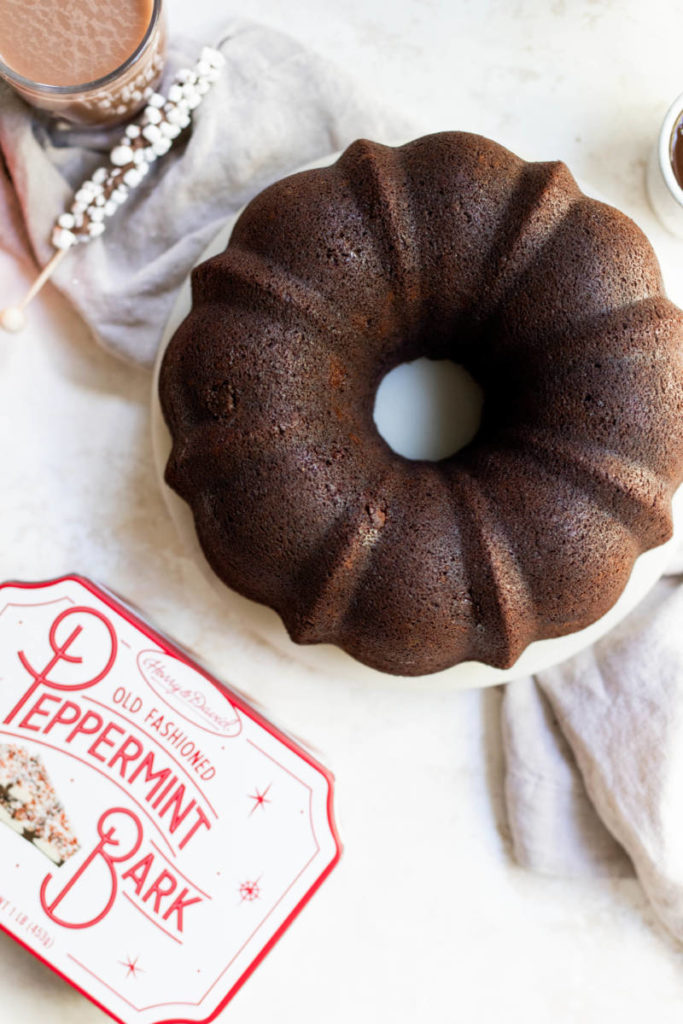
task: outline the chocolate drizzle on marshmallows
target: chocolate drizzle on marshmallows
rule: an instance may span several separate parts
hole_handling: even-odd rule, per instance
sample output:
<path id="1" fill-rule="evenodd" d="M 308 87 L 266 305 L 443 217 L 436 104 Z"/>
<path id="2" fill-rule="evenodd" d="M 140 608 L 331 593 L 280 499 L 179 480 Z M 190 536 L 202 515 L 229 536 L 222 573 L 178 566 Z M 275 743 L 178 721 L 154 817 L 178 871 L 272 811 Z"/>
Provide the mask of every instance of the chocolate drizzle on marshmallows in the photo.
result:
<path id="1" fill-rule="evenodd" d="M 141 183 L 156 160 L 166 154 L 180 134 L 190 125 L 192 113 L 218 78 L 225 61 L 220 51 L 205 47 L 194 69 L 181 69 L 176 75 L 166 97 L 158 93 L 151 93 L 147 106 L 138 121 L 127 126 L 124 135 L 110 152 L 110 167 L 101 166 L 79 187 L 69 211 L 59 217 L 52 234 L 52 242 L 56 249 L 67 249 L 76 244 L 86 242 L 103 234 L 107 221 L 127 199 L 131 191 Z"/>
<path id="2" fill-rule="evenodd" d="M 225 60 L 219 50 L 205 46 L 194 68 L 181 68 L 175 75 L 167 96 L 151 91 L 142 115 L 126 127 L 123 135 L 110 152 L 109 165 L 100 167 L 77 189 L 69 210 L 58 217 L 50 239 L 56 251 L 20 303 L 0 311 L 0 328 L 13 333 L 20 331 L 25 325 L 24 309 L 44 285 L 68 250 L 78 244 L 86 243 L 101 236 L 105 232 L 107 222 L 148 174 L 153 164 L 169 151 L 174 142 L 191 123 L 192 114 L 221 73 Z"/>

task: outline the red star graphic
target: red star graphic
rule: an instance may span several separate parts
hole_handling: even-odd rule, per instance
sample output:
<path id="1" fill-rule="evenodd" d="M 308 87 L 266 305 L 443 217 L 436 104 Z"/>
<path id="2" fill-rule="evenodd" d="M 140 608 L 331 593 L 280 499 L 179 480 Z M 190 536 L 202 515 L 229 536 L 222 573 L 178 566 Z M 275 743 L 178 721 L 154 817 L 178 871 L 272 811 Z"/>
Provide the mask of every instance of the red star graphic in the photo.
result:
<path id="1" fill-rule="evenodd" d="M 138 964 L 138 956 L 133 959 L 128 955 L 126 961 L 119 961 L 119 963 L 127 969 L 126 973 L 126 977 L 132 976 L 136 978 L 138 973 L 144 973 L 143 969 Z"/>
<path id="2" fill-rule="evenodd" d="M 260 898 L 260 888 L 258 884 L 259 879 L 256 880 L 243 882 L 239 887 L 239 890 L 242 902 L 246 901 L 251 902 Z"/>
<path id="3" fill-rule="evenodd" d="M 265 804 L 272 802 L 266 798 L 272 784 L 271 782 L 261 794 L 256 786 L 255 789 L 255 794 L 249 794 L 247 797 L 255 802 L 249 814 L 250 817 L 258 807 L 265 809 Z"/>

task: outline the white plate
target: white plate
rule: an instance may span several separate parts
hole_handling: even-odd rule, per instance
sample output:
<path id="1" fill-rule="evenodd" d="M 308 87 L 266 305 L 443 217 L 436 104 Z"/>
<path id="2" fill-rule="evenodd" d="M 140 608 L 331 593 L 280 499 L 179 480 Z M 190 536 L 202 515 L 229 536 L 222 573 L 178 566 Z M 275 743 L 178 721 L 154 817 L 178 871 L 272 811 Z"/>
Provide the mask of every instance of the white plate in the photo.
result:
<path id="1" fill-rule="evenodd" d="M 164 470 L 171 447 L 171 438 L 162 415 L 158 395 L 158 379 L 162 357 L 171 338 L 191 308 L 191 289 L 189 275 L 180 291 L 163 335 L 153 377 L 152 394 L 152 431 L 155 462 L 162 491 L 171 516 L 187 548 L 205 577 L 219 593 L 234 615 L 236 611 L 248 627 L 256 632 L 267 642 L 294 658 L 323 673 L 382 683 L 395 683 L 398 678 L 367 667 L 332 645 L 298 645 L 291 641 L 279 616 L 271 609 L 242 597 L 224 585 L 213 572 L 201 551 L 189 506 L 164 482 Z M 633 609 L 662 575 L 675 543 L 675 539 L 638 557 L 626 587 L 619 599 L 606 615 L 585 629 L 565 637 L 534 642 L 524 652 L 511 669 L 501 670 L 476 662 L 467 662 L 427 676 L 409 678 L 411 683 L 461 689 L 494 685 L 525 675 L 538 672 L 571 657 L 604 635 Z M 230 218 L 202 255 L 198 263 L 222 251 L 227 244 L 238 215 Z M 677 534 L 683 521 L 683 487 L 674 500 L 674 517 Z M 338 158 L 338 153 L 303 168 L 326 166 Z M 584 191 L 598 198 L 595 193 L 581 185 Z"/>

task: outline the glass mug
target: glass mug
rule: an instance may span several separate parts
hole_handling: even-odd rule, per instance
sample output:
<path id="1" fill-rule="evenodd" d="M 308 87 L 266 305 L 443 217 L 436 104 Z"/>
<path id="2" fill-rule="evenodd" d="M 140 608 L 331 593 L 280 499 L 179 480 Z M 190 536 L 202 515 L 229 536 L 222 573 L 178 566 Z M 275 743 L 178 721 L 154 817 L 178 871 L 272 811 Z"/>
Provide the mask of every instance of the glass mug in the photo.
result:
<path id="1" fill-rule="evenodd" d="M 29 4 L 24 0 L 0 0 L 0 74 L 29 104 L 52 113 L 54 117 L 79 125 L 99 127 L 128 120 L 140 110 L 160 80 L 165 56 L 166 37 L 163 0 L 42 0 L 41 5 Z"/>

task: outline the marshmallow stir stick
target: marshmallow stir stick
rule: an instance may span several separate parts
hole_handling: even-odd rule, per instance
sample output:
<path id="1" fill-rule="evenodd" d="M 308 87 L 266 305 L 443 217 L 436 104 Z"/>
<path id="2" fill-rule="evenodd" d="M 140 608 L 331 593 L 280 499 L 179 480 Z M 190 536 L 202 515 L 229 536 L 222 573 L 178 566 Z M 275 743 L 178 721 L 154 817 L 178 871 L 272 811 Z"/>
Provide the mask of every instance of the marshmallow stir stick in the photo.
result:
<path id="1" fill-rule="evenodd" d="M 42 270 L 20 303 L 0 310 L 0 327 L 9 332 L 18 332 L 26 325 L 25 309 L 45 284 L 71 248 L 102 236 L 108 221 L 126 201 L 131 193 L 146 177 L 155 161 L 166 154 L 180 134 L 190 125 L 193 112 L 219 76 L 226 60 L 218 50 L 206 46 L 193 69 L 183 68 L 177 72 L 166 96 L 151 91 L 147 99 L 147 105 L 139 119 L 126 127 L 123 136 L 110 152 L 109 166 L 100 166 L 76 191 L 70 209 L 58 217 L 50 238 L 56 252 Z"/>

